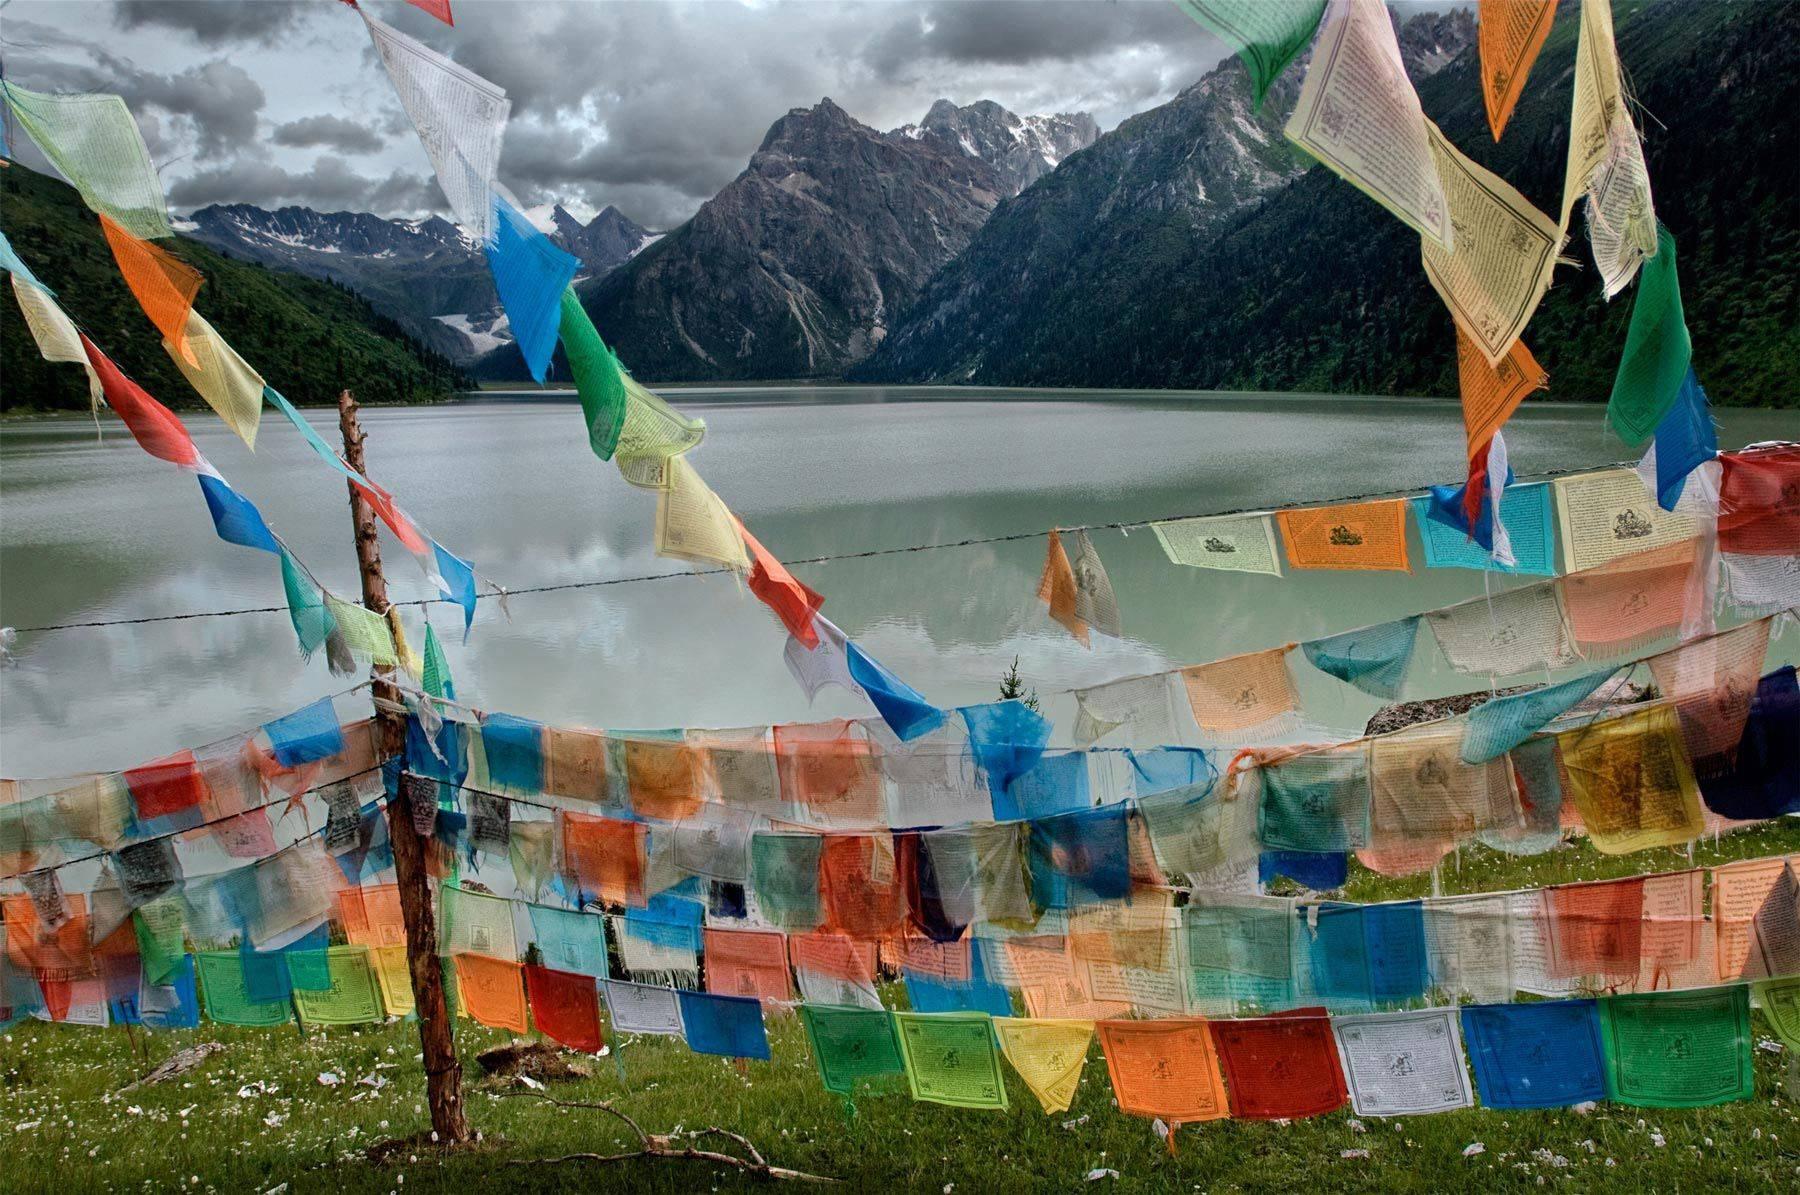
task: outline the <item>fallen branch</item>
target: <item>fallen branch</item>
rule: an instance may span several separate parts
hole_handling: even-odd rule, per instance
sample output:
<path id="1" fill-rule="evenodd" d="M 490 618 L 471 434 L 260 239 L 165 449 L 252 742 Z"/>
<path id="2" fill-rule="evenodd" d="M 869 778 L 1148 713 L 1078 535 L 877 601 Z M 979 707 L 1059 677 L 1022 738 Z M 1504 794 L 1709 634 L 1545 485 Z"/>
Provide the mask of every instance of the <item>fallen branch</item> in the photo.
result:
<path id="1" fill-rule="evenodd" d="M 119 1089 L 116 1094 L 123 1094 L 144 1086 L 155 1084 L 184 1073 L 197 1066 L 212 1054 L 224 1051 L 225 1045 L 217 1042 L 205 1042 L 180 1050 L 141 1078 Z"/>
<path id="2" fill-rule="evenodd" d="M 663 1134 L 648 1133 L 629 1115 L 609 1101 L 588 1102 L 559 1100 L 545 1093 L 533 1090 L 497 1092 L 495 1098 L 533 1097 L 564 1109 L 583 1109 L 603 1112 L 623 1122 L 639 1140 L 640 1148 L 634 1151 L 614 1154 L 583 1152 L 545 1158 L 508 1160 L 509 1166 L 555 1165 L 572 1162 L 616 1163 L 642 1159 L 700 1160 L 772 1180 L 830 1184 L 840 1180 L 769 1164 L 754 1144 L 741 1134 L 716 1126 Z M 723 1137 L 740 1146 L 748 1157 L 696 1147 L 691 1143 L 710 1136 Z"/>

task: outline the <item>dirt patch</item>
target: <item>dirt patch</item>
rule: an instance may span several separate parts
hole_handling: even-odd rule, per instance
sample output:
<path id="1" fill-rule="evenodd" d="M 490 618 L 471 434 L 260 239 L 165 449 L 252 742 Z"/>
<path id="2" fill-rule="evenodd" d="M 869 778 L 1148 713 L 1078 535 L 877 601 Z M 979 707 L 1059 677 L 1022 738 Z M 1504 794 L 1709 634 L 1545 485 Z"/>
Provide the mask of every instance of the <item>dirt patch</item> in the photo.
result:
<path id="1" fill-rule="evenodd" d="M 508 1045 L 488 1050 L 478 1055 L 476 1060 L 486 1075 L 500 1080 L 520 1075 L 543 1082 L 565 1081 L 588 1077 L 591 1072 L 585 1064 L 572 1059 L 562 1051 L 543 1042 L 514 1042 Z"/>

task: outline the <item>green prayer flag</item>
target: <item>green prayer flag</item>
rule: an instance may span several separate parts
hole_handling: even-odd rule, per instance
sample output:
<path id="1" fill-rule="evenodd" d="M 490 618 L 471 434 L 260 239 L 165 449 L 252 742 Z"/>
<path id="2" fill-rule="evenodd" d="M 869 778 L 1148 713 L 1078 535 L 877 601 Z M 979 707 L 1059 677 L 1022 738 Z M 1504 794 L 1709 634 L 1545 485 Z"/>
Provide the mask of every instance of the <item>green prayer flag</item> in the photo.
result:
<path id="1" fill-rule="evenodd" d="M 451 700 L 455 700 L 455 687 L 448 663 L 439 640 L 432 625 L 427 622 L 424 636 L 422 686 L 427 693 L 435 697 Z"/>
<path id="2" fill-rule="evenodd" d="M 1778 1038 L 1791 1050 L 1800 1050 L 1800 976 L 1758 982 L 1754 988 L 1756 1000 Z"/>
<path id="3" fill-rule="evenodd" d="M 600 337 L 571 287 L 564 290 L 561 300 L 559 335 L 579 397 L 588 431 L 590 447 L 601 460 L 611 460 L 624 426 L 627 402 L 624 375 L 616 356 Z"/>
<path id="4" fill-rule="evenodd" d="M 310 657 L 327 639 L 336 626 L 322 591 L 284 549 L 281 554 L 282 577 L 291 620 L 303 655 Z"/>
<path id="5" fill-rule="evenodd" d="M 822 839 L 814 834 L 777 833 L 756 833 L 751 838 L 751 866 L 752 888 L 762 915 L 771 925 L 788 930 L 802 930 L 816 927 L 822 919 L 819 891 L 818 873 Z"/>
<path id="6" fill-rule="evenodd" d="M 850 1094 L 860 1082 L 906 1073 L 895 1039 L 890 1017 L 887 1011 L 850 1006 L 802 1004 L 801 1014 L 824 1087 L 835 1093 Z"/>
<path id="7" fill-rule="evenodd" d="M 348 646 L 353 653 L 377 665 L 398 666 L 398 658 L 392 634 L 384 618 L 362 606 L 342 601 L 327 593 L 326 601 L 330 614 Z"/>
<path id="8" fill-rule="evenodd" d="M 171 974 L 180 967 L 185 953 L 184 939 L 185 933 L 184 900 L 178 891 L 141 906 L 133 912 L 133 922 L 145 981 L 152 986 L 164 984 Z"/>
<path id="9" fill-rule="evenodd" d="M 1225 41 L 1245 64 L 1252 82 L 1255 107 L 1259 110 L 1270 86 L 1281 73 L 1310 44 L 1323 15 L 1326 0 L 1175 0 L 1176 4 L 1195 21 Z"/>
<path id="10" fill-rule="evenodd" d="M 302 990 L 296 985 L 294 1002 L 302 1022 L 307 1025 L 344 1025 L 383 1021 L 385 1017 L 375 974 L 366 947 L 339 946 L 315 953 L 323 955 L 328 975 L 328 986 L 321 990 Z"/>
<path id="11" fill-rule="evenodd" d="M 1617 996 L 1600 1001 L 1610 1098 L 1622 1103 L 1655 1107 L 1696 1107 L 1752 1098 L 1753 1086 L 1748 987 L 1740 984 L 1721 988 Z"/>
<path id="12" fill-rule="evenodd" d="M 206 1012 L 211 1021 L 222 1024 L 265 1027 L 283 1024 L 291 1020 L 292 1008 L 288 1000 L 254 1001 L 249 998 L 240 954 L 235 951 L 210 951 L 196 954 L 197 975 Z"/>
<path id="13" fill-rule="evenodd" d="M 1607 422 L 1624 441 L 1635 446 L 1650 438 L 1677 400 L 1691 364 L 1691 341 L 1685 322 L 1677 274 L 1675 241 L 1669 231 L 1659 225 L 1657 254 L 1643 263 L 1622 358 L 1607 410 Z"/>
<path id="14" fill-rule="evenodd" d="M 892 1013 L 908 1080 L 914 1099 L 968 1108 L 1007 1109 L 1008 1100 L 989 1014 L 979 1012 L 929 1013 Z"/>
<path id="15" fill-rule="evenodd" d="M 91 209 L 107 216 L 132 236 L 147 240 L 172 236 L 162 185 L 134 117 L 121 96 L 101 93 L 53 94 L 37 92 L 6 82 L 0 84 L 17 122 L 57 170 L 74 186 Z"/>

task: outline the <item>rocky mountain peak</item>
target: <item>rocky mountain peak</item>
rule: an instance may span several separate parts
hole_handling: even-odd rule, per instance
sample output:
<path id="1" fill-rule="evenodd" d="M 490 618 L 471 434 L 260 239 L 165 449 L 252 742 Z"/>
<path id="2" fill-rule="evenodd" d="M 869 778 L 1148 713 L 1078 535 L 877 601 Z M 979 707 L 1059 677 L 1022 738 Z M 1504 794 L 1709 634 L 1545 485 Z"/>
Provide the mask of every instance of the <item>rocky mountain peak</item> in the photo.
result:
<path id="1" fill-rule="evenodd" d="M 1066 156 L 1091 144 L 1099 135 L 1098 125 L 1088 113 L 1018 116 L 989 98 L 960 107 L 947 98 L 935 101 L 918 124 L 903 126 L 887 134 L 891 138 L 936 141 L 953 151 L 983 160 L 995 169 L 1007 194 L 1016 194 L 1058 165 Z"/>

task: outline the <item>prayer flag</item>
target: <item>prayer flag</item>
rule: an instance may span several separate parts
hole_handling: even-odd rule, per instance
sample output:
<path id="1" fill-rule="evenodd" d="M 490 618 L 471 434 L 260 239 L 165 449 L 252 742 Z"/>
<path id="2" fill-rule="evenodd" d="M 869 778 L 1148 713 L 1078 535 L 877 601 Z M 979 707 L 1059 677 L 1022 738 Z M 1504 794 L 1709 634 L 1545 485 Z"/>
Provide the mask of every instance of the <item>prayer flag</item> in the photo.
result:
<path id="1" fill-rule="evenodd" d="M 1362 743 L 1339 747 L 1303 751 L 1261 767 L 1260 839 L 1265 848 L 1317 852 L 1352 850 L 1368 843 L 1371 794 L 1368 760 Z"/>
<path id="2" fill-rule="evenodd" d="M 1615 44 L 1610 0 L 1582 0 L 1570 123 L 1570 133 L 1560 226 L 1567 231 L 1576 201 L 1584 194 L 1588 197 L 1588 234 L 1607 298 L 1623 289 L 1644 258 L 1658 253 L 1658 232 L 1641 144 L 1630 119 Z"/>
<path id="3" fill-rule="evenodd" d="M 905 1067 L 896 1044 L 890 1016 L 885 1010 L 810 1004 L 801 1005 L 801 1015 L 822 1081 L 828 1091 L 848 1095 L 861 1083 L 905 1074 Z"/>
<path id="4" fill-rule="evenodd" d="M 1420 620 L 1418 615 L 1301 644 L 1307 658 L 1315 667 L 1372 695 L 1392 700 L 1398 697 L 1412 657 Z"/>
<path id="5" fill-rule="evenodd" d="M 1077 580 L 1057 531 L 1053 529 L 1047 536 L 1047 556 L 1038 589 L 1038 598 L 1048 606 L 1050 616 L 1086 646 L 1089 642 L 1089 626 L 1078 612 Z"/>
<path id="6" fill-rule="evenodd" d="M 1226 42 L 1242 61 L 1251 79 L 1255 109 L 1260 109 L 1273 82 L 1311 42 L 1325 9 L 1325 0 L 1175 0 L 1191 18 Z"/>
<path id="7" fill-rule="evenodd" d="M 198 271 L 171 253 L 135 237 L 103 214 L 100 218 L 102 228 L 124 280 L 146 315 L 176 356 L 193 362 L 196 370 L 205 368 L 186 345 L 193 300 L 204 279 Z"/>
<path id="8" fill-rule="evenodd" d="M 1454 246 L 1447 203 L 1430 148 L 1426 120 L 1406 72 L 1389 14 L 1380 0 L 1330 0 L 1297 103 L 1284 131 L 1289 139 L 1427 238 L 1450 251 Z"/>
<path id="9" fill-rule="evenodd" d="M 1607 1095 L 1599 1013 L 1596 1001 L 1584 999 L 1524 1004 L 1473 1005 L 1462 1008 L 1462 1025 L 1483 1107 L 1495 1108 L 1550 1108 L 1603 1099 Z"/>
<path id="10" fill-rule="evenodd" d="M 568 1048 L 591 1054 L 599 1053 L 603 1046 L 595 978 L 586 974 L 577 974 L 528 964 L 524 969 L 532 1017 L 539 1031 Z"/>
<path id="11" fill-rule="evenodd" d="M 528 1031 L 527 1009 L 521 965 L 514 961 L 466 953 L 453 954 L 457 986 L 457 1012 L 489 1027 L 506 1029 L 522 1035 Z"/>
<path id="12" fill-rule="evenodd" d="M 517 346 L 533 379 L 542 383 L 556 344 L 562 299 L 581 264 L 577 258 L 558 247 L 498 193 L 493 193 L 491 223 L 494 239 L 483 246 L 493 279 Z"/>
<path id="13" fill-rule="evenodd" d="M 1239 1119 L 1292 1119 L 1325 1114 L 1342 1106 L 1348 1097 L 1327 1014 L 1323 1008 L 1306 1008 L 1267 1017 L 1209 1022 L 1212 1038 L 1224 1071 L 1232 1116 Z"/>
<path id="14" fill-rule="evenodd" d="M 1490 362 L 1482 348 L 1458 325 L 1456 333 L 1459 385 L 1468 459 L 1472 462 L 1500 430 L 1524 399 L 1535 391 L 1548 386 L 1548 375 L 1533 357 L 1521 339 L 1515 340 L 1498 362 Z"/>
<path id="15" fill-rule="evenodd" d="M 1290 509 L 1277 512 L 1289 565 L 1296 569 L 1315 569 L 1409 571 L 1406 528 L 1407 501 L 1403 499 L 1389 499 L 1345 505 Z M 1353 0 L 1362 4 L 1370 0 Z"/>
<path id="16" fill-rule="evenodd" d="M 1068 1111 L 1076 1094 L 1095 1027 L 1093 1021 L 1079 1020 L 997 1017 L 992 1024 L 1002 1052 L 1015 1071 L 1037 1098 L 1048 1115 Z"/>
<path id="17" fill-rule="evenodd" d="M 293 996 L 301 1023 L 308 1025 L 343 1025 L 376 1022 L 384 1019 L 378 987 L 367 949 L 360 946 L 338 946 L 319 952 L 327 972 L 327 984 L 322 988 L 301 988 L 297 983 Z"/>
<path id="18" fill-rule="evenodd" d="M 1500 696 L 1475 708 L 1468 716 L 1460 751 L 1461 758 L 1467 763 L 1481 763 L 1495 759 L 1522 744 L 1540 729 L 1590 696 L 1617 674 L 1617 668 L 1609 668 L 1572 679 L 1563 683 Z"/>
<path id="19" fill-rule="evenodd" d="M 1476 675 L 1511 676 L 1525 672 L 1565 667 L 1578 659 L 1567 635 L 1566 621 L 1555 584 L 1547 582 L 1531 584 L 1427 613 L 1425 619 L 1448 663 L 1458 672 Z"/>
<path id="20" fill-rule="evenodd" d="M 262 729 L 269 737 L 275 761 L 286 768 L 335 756 L 346 750 L 346 743 L 330 697 L 321 699 L 295 712 L 263 724 Z"/>
<path id="21" fill-rule="evenodd" d="M 619 980 L 608 980 L 605 984 L 606 1000 L 614 1034 L 647 1034 L 678 1037 L 683 1032 L 682 1011 L 674 989 Z"/>
<path id="22" fill-rule="evenodd" d="M 147 819 L 168 816 L 200 805 L 206 798 L 206 788 L 192 751 L 184 751 L 124 771 L 123 779 L 131 794 L 139 819 Z"/>
<path id="23" fill-rule="evenodd" d="M 1717 432 L 1710 413 L 1710 404 L 1690 364 L 1674 404 L 1657 426 L 1654 441 L 1646 459 L 1653 456 L 1655 463 L 1653 483 L 1659 506 L 1666 511 L 1675 511 L 1687 478 L 1697 467 L 1718 458 Z"/>
<path id="24" fill-rule="evenodd" d="M 1363 1117 L 1425 1114 L 1472 1106 L 1473 1098 L 1464 1061 L 1457 1009 L 1440 1009 L 1332 1018 L 1332 1025 L 1354 1111 Z"/>
<path id="25" fill-rule="evenodd" d="M 134 117 L 121 96 L 97 93 L 58 95 L 35 92 L 8 82 L 0 84 L 15 118 L 44 155 L 76 189 L 91 209 L 109 218 L 132 236 L 151 239 L 172 236 L 162 186 Z"/>
<path id="26" fill-rule="evenodd" d="M 704 942 L 707 990 L 714 993 L 751 997 L 765 1001 L 788 1002 L 794 999 L 788 962 L 786 936 L 778 931 L 714 928 L 704 929 Z"/>
<path id="27" fill-rule="evenodd" d="M 400 102 L 411 119 L 434 169 L 441 189 L 456 220 L 478 240 L 486 243 L 494 234 L 490 193 L 496 177 L 501 140 L 511 105 L 504 90 L 370 15 L 366 9 L 359 8 Z"/>
<path id="28" fill-rule="evenodd" d="M 260 422 L 265 381 L 210 325 L 198 312 L 188 310 L 183 338 L 164 337 L 163 347 L 179 370 L 195 390 L 232 430 L 253 450 Z"/>
<path id="29" fill-rule="evenodd" d="M 1552 28 L 1557 0 L 1480 0 L 1478 23 L 1478 48 L 1484 100 L 1489 124 L 1495 141 L 1499 141 L 1525 84 L 1527 76 Z"/>
<path id="30" fill-rule="evenodd" d="M 1183 668 L 1179 673 L 1195 720 L 1206 742 L 1223 743 L 1254 741 L 1258 736 L 1283 732 L 1297 719 L 1299 704 L 1287 667 L 1287 646 Z"/>
<path id="31" fill-rule="evenodd" d="M 1008 1101 L 990 1016 L 982 1012 L 916 1013 L 899 1012 L 892 1014 L 906 1073 L 914 1099 L 968 1108 L 1007 1109 Z"/>
<path id="32" fill-rule="evenodd" d="M 1677 274 L 1675 241 L 1667 229 L 1658 227 L 1658 250 L 1644 266 L 1634 303 L 1625 346 L 1607 410 L 1607 424 L 1628 444 L 1638 444 L 1651 437 L 1677 402 L 1690 369 L 1691 342 L 1684 315 Z"/>
<path id="33" fill-rule="evenodd" d="M 615 355 L 600 337 L 572 288 L 566 288 L 560 297 L 559 318 L 559 336 L 579 398 L 588 434 L 589 446 L 600 460 L 611 460 L 627 415 L 627 391 L 623 370 Z"/>
<path id="34" fill-rule="evenodd" d="M 539 955 L 545 965 L 561 973 L 574 973 L 597 979 L 608 978 L 607 953 L 602 916 L 535 904 L 527 904 L 527 909 Z"/>
<path id="35" fill-rule="evenodd" d="M 1699 837 L 1704 828 L 1699 796 L 1673 707 L 1661 704 L 1564 732 L 1557 736 L 1565 781 L 1592 844 L 1604 854 L 1624 854 L 1657 846 L 1680 845 Z"/>
<path id="36" fill-rule="evenodd" d="M 655 549 L 658 555 L 701 564 L 716 564 L 738 572 L 748 571 L 749 560 L 734 516 L 683 456 L 670 457 L 667 466 L 668 486 L 658 492 L 655 522 Z"/>
<path id="37" fill-rule="evenodd" d="M 890 672 L 853 641 L 846 641 L 845 648 L 850 676 L 863 690 L 894 734 L 904 743 L 932 732 L 944 724 L 947 714 Z"/>
<path id="38" fill-rule="evenodd" d="M 1191 567 L 1256 573 L 1281 576 L 1280 554 L 1277 547 L 1274 518 L 1266 513 L 1198 518 L 1152 523 L 1151 527 L 1171 562 Z"/>
<path id="39" fill-rule="evenodd" d="M 1754 985 L 1756 1000 L 1769 1024 L 1789 1050 L 1800 1050 L 1800 978 L 1791 977 L 1766 981 Z"/>
<path id="40" fill-rule="evenodd" d="M 1552 576 L 1556 574 L 1556 544 L 1551 487 L 1546 482 L 1507 487 L 1501 499 L 1500 513 L 1514 557 L 1512 566 L 1500 563 L 1467 532 L 1432 517 L 1433 507 L 1429 498 L 1413 498 L 1415 525 L 1419 528 L 1427 568 L 1464 568 L 1507 573 Z"/>
<path id="41" fill-rule="evenodd" d="M 1228 1101 L 1207 1020 L 1174 1018 L 1150 1021 L 1099 1021 L 1097 1029 L 1120 1110 L 1131 1115 L 1161 1118 L 1173 1128 L 1183 1124 L 1219 1119 L 1228 1115 Z"/>
<path id="42" fill-rule="evenodd" d="M 804 930 L 819 925 L 824 919 L 819 880 L 820 860 L 824 839 L 819 835 L 807 833 L 755 833 L 751 839 L 751 887 L 762 915 L 773 925 L 790 930 Z"/>
<path id="43" fill-rule="evenodd" d="M 768 1060 L 771 1056 L 765 1028 L 761 1002 L 755 999 L 679 989 L 677 994 L 683 1033 L 689 1048 L 695 1052 L 729 1057 Z"/>
<path id="44" fill-rule="evenodd" d="M 195 473 L 219 537 L 228 542 L 280 555 L 282 549 L 255 506 L 203 463 Z"/>
<path id="45" fill-rule="evenodd" d="M 202 997 L 208 1018 L 219 1024 L 254 1026 L 282 1025 L 292 1019 L 292 1007 L 287 997 L 276 1000 L 255 1000 L 249 993 L 242 959 L 238 951 L 207 951 L 195 955 Z"/>
<path id="46" fill-rule="evenodd" d="M 129 378 L 86 337 L 82 335 L 81 342 L 89 362 L 99 379 L 107 402 L 126 424 L 139 445 L 148 453 L 170 463 L 189 468 L 197 467 L 201 458 L 186 428 L 176 416 Z"/>
<path id="47" fill-rule="evenodd" d="M 1800 557 L 1800 448 L 1788 446 L 1723 454 L 1718 523 L 1719 549 L 1727 553 L 1755 556 Z"/>
<path id="48" fill-rule="evenodd" d="M 1616 996 L 1600 1002 L 1609 1098 L 1630 1105 L 1656 1107 L 1697 1107 L 1753 1098 L 1748 986 L 1740 984 L 1722 988 Z"/>

